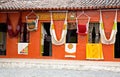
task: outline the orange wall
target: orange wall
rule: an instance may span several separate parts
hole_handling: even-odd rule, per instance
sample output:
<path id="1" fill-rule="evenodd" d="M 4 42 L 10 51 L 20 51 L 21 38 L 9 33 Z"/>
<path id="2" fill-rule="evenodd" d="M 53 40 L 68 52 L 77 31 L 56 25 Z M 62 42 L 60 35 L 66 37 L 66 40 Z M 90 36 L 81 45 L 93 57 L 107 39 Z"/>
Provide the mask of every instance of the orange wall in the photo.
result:
<path id="1" fill-rule="evenodd" d="M 64 45 L 56 46 L 57 45 L 52 45 L 52 57 L 42 57 L 40 51 L 40 43 L 41 45 L 40 37 L 41 27 L 40 27 L 42 22 L 49 22 L 51 21 L 47 19 L 45 20 L 39 20 L 38 29 L 37 31 L 31 32 L 30 33 L 30 37 L 29 50 L 28 55 L 20 55 L 16 53 L 18 53 L 17 50 L 18 37 L 13 38 L 9 37 L 8 33 L 7 36 L 7 43 L 6 45 L 7 49 L 6 56 L 0 56 L 2 58 L 44 58 L 61 59 L 73 59 L 71 58 L 65 58 L 64 56 L 65 54 Z M 85 60 L 86 58 L 86 50 L 87 36 L 82 36 L 78 35 L 78 42 L 77 47 L 76 58 L 74 59 L 79 60 Z M 103 19 L 105 28 L 105 32 L 109 32 L 106 34 L 107 38 L 109 38 L 111 33 L 113 21 L 114 20 L 115 12 L 105 11 L 101 12 L 103 13 Z M 104 58 L 105 61 L 120 61 L 120 59 L 114 59 L 114 45 L 103 45 L 102 43 Z M 91 17 L 91 21 L 89 22 L 99 22 L 99 11 L 94 11 L 90 10 L 92 11 L 85 11 L 85 13 L 89 15 Z M 59 39 L 61 35 L 62 26 L 64 22 L 65 21 L 54 21 L 57 37 Z M 10 17 L 10 18 L 12 21 L 12 22 L 14 29 L 14 31 L 20 14 L 21 13 L 9 13 Z M 0 13 L 0 22 L 6 22 L 6 14 L 4 13 Z M 22 15 L 22 22 L 25 22 L 25 16 L 29 13 L 27 12 L 23 12 Z M 79 24 L 80 24 L 84 23 L 84 25 L 87 21 L 79 19 Z M 120 22 L 120 11 L 118 11 L 118 22 Z M 80 13 L 82 12 L 77 12 L 77 17 Z M 70 20 L 67 22 L 74 22 L 74 20 L 70 21 Z"/>

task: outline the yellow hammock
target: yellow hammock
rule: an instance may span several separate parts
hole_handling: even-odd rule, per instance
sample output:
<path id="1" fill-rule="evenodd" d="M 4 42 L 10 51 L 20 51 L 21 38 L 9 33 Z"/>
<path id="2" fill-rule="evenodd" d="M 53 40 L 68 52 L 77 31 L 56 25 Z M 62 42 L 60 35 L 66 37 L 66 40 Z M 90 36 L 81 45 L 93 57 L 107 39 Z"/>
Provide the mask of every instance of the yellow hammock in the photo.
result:
<path id="1" fill-rule="evenodd" d="M 103 59 L 102 45 L 100 44 L 96 44 L 88 43 L 86 47 L 86 59 L 94 59 L 98 60 L 99 59 Z"/>

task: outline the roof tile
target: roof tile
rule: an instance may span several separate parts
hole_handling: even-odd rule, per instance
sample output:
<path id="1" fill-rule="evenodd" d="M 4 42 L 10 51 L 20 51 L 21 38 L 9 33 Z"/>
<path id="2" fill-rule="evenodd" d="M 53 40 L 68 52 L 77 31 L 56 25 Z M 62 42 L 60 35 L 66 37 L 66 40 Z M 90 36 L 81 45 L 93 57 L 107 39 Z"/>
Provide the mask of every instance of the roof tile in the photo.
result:
<path id="1" fill-rule="evenodd" d="M 81 9 L 90 9 L 103 8 L 107 8 L 105 7 L 109 8 L 113 8 L 117 7 L 115 8 L 120 8 L 119 5 L 120 7 L 120 0 L 1 0 L 0 3 L 0 10 L 24 10 L 33 9 L 31 10 L 40 9 L 46 10 L 53 9 L 62 9 L 60 10 L 65 9 L 72 9 L 72 10 L 77 8 L 78 10 L 78 8 Z"/>

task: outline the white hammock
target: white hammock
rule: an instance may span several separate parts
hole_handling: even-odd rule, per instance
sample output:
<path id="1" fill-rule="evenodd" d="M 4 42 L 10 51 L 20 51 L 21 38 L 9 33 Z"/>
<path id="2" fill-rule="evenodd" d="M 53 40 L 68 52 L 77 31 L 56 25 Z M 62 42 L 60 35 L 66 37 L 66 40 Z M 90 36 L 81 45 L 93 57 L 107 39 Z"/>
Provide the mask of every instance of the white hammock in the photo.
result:
<path id="1" fill-rule="evenodd" d="M 116 13 L 113 26 L 110 38 L 108 40 L 105 35 L 103 23 L 102 18 L 102 14 L 100 10 L 100 26 L 99 30 L 100 28 L 101 41 L 103 44 L 114 44 L 116 39 L 117 27 L 117 10 Z"/>
<path id="2" fill-rule="evenodd" d="M 51 15 L 51 20 L 50 31 L 52 42 L 52 44 L 59 45 L 60 45 L 64 44 L 66 40 L 67 28 L 67 14 L 66 12 L 66 17 L 64 23 L 62 32 L 60 40 L 57 39 L 54 27 L 54 25 L 52 17 L 52 12 Z"/>

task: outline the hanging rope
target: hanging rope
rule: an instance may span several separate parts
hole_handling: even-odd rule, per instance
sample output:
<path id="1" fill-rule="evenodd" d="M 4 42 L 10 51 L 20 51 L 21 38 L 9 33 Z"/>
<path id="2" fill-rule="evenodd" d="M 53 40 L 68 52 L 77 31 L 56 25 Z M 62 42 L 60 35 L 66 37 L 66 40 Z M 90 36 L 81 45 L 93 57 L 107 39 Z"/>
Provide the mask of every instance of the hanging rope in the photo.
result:
<path id="1" fill-rule="evenodd" d="M 102 18 L 102 14 L 100 10 L 100 28 L 101 42 L 104 44 L 114 44 L 116 39 L 115 36 L 116 38 L 117 28 L 117 10 L 116 10 L 114 22 L 112 29 L 112 31 L 109 39 L 107 39 L 105 35 L 103 22 Z"/>
<path id="2" fill-rule="evenodd" d="M 7 15 L 7 21 L 8 29 L 8 33 L 10 37 L 15 37 L 19 34 L 21 27 L 21 22 L 22 24 L 21 19 L 21 12 L 18 20 L 18 24 L 16 25 L 16 29 L 14 33 L 13 27 L 11 21 L 9 17 L 10 17 L 8 13 Z"/>

